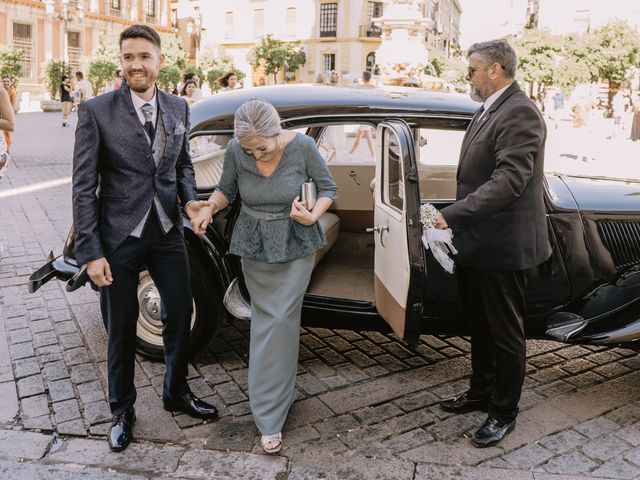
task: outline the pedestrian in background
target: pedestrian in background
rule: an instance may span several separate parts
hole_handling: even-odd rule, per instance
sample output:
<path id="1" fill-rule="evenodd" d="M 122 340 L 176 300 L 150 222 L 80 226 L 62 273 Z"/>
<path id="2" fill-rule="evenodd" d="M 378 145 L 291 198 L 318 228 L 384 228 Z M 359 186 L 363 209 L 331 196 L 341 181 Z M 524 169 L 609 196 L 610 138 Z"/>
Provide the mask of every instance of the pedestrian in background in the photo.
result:
<path id="1" fill-rule="evenodd" d="M 77 71 L 75 75 L 77 83 L 76 84 L 76 88 L 79 93 L 79 104 L 93 97 L 92 89 L 90 83 L 86 80 L 84 78 L 83 72 Z"/>
<path id="2" fill-rule="evenodd" d="M 634 141 L 640 140 L 640 92 L 637 92 L 633 100 L 632 107 L 633 116 L 630 137 L 631 140 Z"/>
<path id="3" fill-rule="evenodd" d="M 339 74 L 335 71 L 331 71 L 331 73 L 329 79 L 330 84 L 336 86 L 334 85 L 338 85 L 340 80 Z"/>
<path id="4" fill-rule="evenodd" d="M 10 102 L 13 109 L 14 113 L 18 113 L 19 109 L 18 95 L 15 89 L 12 84 L 13 83 L 11 77 L 5 75 L 2 79 L 2 84 L 6 91 L 9 97 Z M 12 136 L 11 132 L 4 130 L 3 133 L 5 140 L 7 144 L 7 148 L 10 149 L 12 142 Z"/>
<path id="5" fill-rule="evenodd" d="M 472 44 L 468 51 L 469 65 L 467 79 L 471 84 L 471 99 L 483 102 L 468 127 L 462 144 L 457 176 L 456 202 L 442 209 L 436 221 L 436 228 L 452 228 L 456 255 L 457 275 L 465 318 L 471 327 L 471 354 L 472 372 L 469 389 L 460 396 L 441 402 L 441 408 L 447 412 L 460 413 L 476 410 L 488 410 L 488 416 L 482 425 L 473 435 L 471 441 L 475 447 L 489 447 L 498 443 L 515 428 L 526 367 L 526 344 L 524 331 L 525 293 L 529 276 L 551 256 L 544 199 L 544 151 L 546 136 L 545 122 L 540 112 L 515 81 L 517 59 L 515 51 L 504 39 Z"/>
<path id="6" fill-rule="evenodd" d="M 203 204 L 198 202 L 193 168 L 189 151 L 189 111 L 183 101 L 157 88 L 156 80 L 165 60 L 158 33 L 147 25 L 131 25 L 120 34 L 121 62 L 126 81 L 121 88 L 82 103 L 79 109 L 73 160 L 73 217 L 75 228 L 75 251 L 78 264 L 84 265 L 92 282 L 100 288 L 101 311 L 108 336 L 107 359 L 109 403 L 113 418 L 107 437 L 111 451 L 122 451 L 131 443 L 136 416 L 134 406 L 137 396 L 134 382 L 136 343 L 136 328 L 139 311 L 137 294 L 140 267 L 146 266 L 159 292 L 162 304 L 161 315 L 165 370 L 162 398 L 163 409 L 205 419 L 216 418 L 218 409 L 192 394 L 187 382 L 190 323 L 193 307 L 188 258 L 182 230 L 181 202 L 188 217 L 193 219 Z"/>
<path id="7" fill-rule="evenodd" d="M 193 80 L 189 80 L 185 82 L 185 83 L 180 94 L 181 98 L 185 100 L 190 108 L 196 102 L 194 97 L 197 86 L 196 82 Z"/>
<path id="8" fill-rule="evenodd" d="M 318 220 L 336 198 L 336 185 L 312 138 L 292 131 L 282 130 L 278 113 L 271 104 L 260 100 L 249 100 L 240 106 L 235 115 L 234 126 L 235 138 L 227 146 L 222 174 L 216 189 L 210 198 L 211 208 L 203 207 L 194 222 L 199 230 L 204 230 L 214 214 L 223 209 L 240 194 L 242 206 L 231 241 L 230 252 L 241 257 L 244 279 L 251 298 L 250 346 L 248 380 L 251 411 L 261 435 L 261 444 L 266 453 L 279 452 L 282 444 L 282 428 L 294 399 L 299 347 L 300 319 L 303 299 L 314 265 L 316 251 L 327 242 Z M 301 185 L 310 179 L 317 185 L 317 202 L 309 211 L 300 201 Z"/>
<path id="9" fill-rule="evenodd" d="M 0 130 L 4 134 L 4 132 L 12 132 L 15 127 L 15 113 L 9 97 L 8 93 L 4 87 L 0 85 Z M 8 146 L 4 136 L 5 135 L 0 135 L 0 181 L 8 168 L 9 156 Z M 0 241 L 0 256 L 2 256 L 5 249 L 4 244 Z"/>
<path id="10" fill-rule="evenodd" d="M 62 75 L 61 80 L 60 91 L 62 107 L 62 126 L 65 127 L 69 126 L 68 117 L 73 107 L 72 91 L 72 87 L 70 78 L 66 75 Z"/>
<path id="11" fill-rule="evenodd" d="M 238 88 L 237 83 L 237 75 L 233 72 L 229 72 L 219 80 L 219 84 L 223 91 L 233 91 Z"/>
<path id="12" fill-rule="evenodd" d="M 200 87 L 200 80 L 198 75 L 194 72 L 190 72 L 184 74 L 182 79 L 176 87 L 178 94 L 181 94 L 186 83 L 186 82 L 191 81 L 195 82 L 196 88 L 195 93 L 194 91 L 193 98 L 194 102 L 200 100 L 202 97 L 202 91 Z"/>

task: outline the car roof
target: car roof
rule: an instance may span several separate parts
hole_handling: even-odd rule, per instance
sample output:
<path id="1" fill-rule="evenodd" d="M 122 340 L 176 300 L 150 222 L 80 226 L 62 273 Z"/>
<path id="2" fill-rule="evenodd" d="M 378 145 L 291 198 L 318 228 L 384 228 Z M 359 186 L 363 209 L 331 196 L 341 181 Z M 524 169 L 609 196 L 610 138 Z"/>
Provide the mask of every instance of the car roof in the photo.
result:
<path id="1" fill-rule="evenodd" d="M 295 84 L 249 88 L 217 94 L 199 101 L 191 109 L 191 124 L 192 132 L 207 130 L 224 130 L 233 128 L 233 116 L 241 104 L 248 100 L 258 98 L 269 102 L 276 108 L 283 120 L 304 117 L 351 115 L 363 114 L 380 116 L 387 113 L 395 118 L 400 114 L 431 114 L 467 118 L 471 118 L 479 104 L 473 101 L 466 95 L 455 93 L 444 93 L 427 91 L 419 88 L 397 87 L 330 86 L 307 84 Z"/>

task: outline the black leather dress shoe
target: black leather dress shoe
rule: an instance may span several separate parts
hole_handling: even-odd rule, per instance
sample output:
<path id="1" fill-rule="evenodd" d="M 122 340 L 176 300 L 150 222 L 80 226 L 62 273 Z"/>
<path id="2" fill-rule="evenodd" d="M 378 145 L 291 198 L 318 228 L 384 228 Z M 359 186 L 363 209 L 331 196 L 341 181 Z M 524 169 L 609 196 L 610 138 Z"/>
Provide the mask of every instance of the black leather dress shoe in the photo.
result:
<path id="1" fill-rule="evenodd" d="M 440 402 L 441 409 L 448 412 L 457 413 L 464 413 L 477 410 L 486 411 L 489 403 L 489 398 L 480 398 L 474 397 L 470 391 L 467 391 L 459 396 Z"/>
<path id="2" fill-rule="evenodd" d="M 218 411 L 216 407 L 199 399 L 192 393 L 192 392 L 188 392 L 181 397 L 174 399 L 169 399 L 163 396 L 163 405 L 165 410 L 174 412 L 181 411 L 195 418 L 208 419 L 212 419 L 218 417 Z"/>
<path id="3" fill-rule="evenodd" d="M 484 423 L 474 434 L 471 440 L 471 442 L 475 447 L 482 448 L 496 445 L 509 433 L 514 430 L 516 423 L 515 419 L 509 422 L 502 422 L 494 417 L 489 416 Z"/>
<path id="4" fill-rule="evenodd" d="M 111 426 L 108 433 L 108 443 L 111 451 L 118 452 L 122 451 L 127 448 L 133 439 L 132 426 L 136 419 L 135 410 L 132 406 L 123 413 L 118 415 L 114 415 Z"/>

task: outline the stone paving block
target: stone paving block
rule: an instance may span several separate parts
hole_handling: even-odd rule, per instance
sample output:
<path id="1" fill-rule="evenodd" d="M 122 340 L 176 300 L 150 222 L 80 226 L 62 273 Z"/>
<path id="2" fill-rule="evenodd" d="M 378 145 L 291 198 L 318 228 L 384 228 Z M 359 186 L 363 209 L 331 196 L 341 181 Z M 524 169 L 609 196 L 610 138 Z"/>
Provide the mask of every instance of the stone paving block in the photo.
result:
<path id="1" fill-rule="evenodd" d="M 20 359 L 13 362 L 13 370 L 15 379 L 19 379 L 33 375 L 34 375 L 40 372 L 40 367 L 38 362 L 35 357 L 30 357 L 26 358 Z"/>
<path id="2" fill-rule="evenodd" d="M 575 387 L 569 383 L 563 380 L 559 380 L 557 381 L 543 385 L 535 390 L 537 391 L 535 392 L 550 398 L 555 398 L 573 391 L 575 390 Z"/>
<path id="3" fill-rule="evenodd" d="M 629 449 L 629 445 L 624 441 L 617 437 L 609 435 L 610 436 L 600 436 L 581 446 L 580 449 L 585 455 L 592 459 L 603 461 L 607 461 Z"/>
<path id="4" fill-rule="evenodd" d="M 376 365 L 376 361 L 370 357 L 358 350 L 352 350 L 344 353 L 345 357 L 349 358 L 349 360 L 359 367 L 363 368 L 371 366 Z"/>
<path id="5" fill-rule="evenodd" d="M 455 415 L 445 420 L 432 424 L 427 430 L 437 441 L 453 441 L 464 436 L 468 432 L 476 431 L 486 418 L 486 413 L 482 412 L 473 412 L 472 414 L 462 415 Z"/>
<path id="6" fill-rule="evenodd" d="M 211 384 L 215 385 L 226 382 L 230 380 L 230 376 L 224 369 L 222 366 L 216 363 L 211 364 L 202 366 L 198 368 L 201 375 Z"/>
<path id="7" fill-rule="evenodd" d="M 287 419 L 285 423 L 284 430 L 294 429 L 300 426 L 310 424 L 314 424 L 328 418 L 333 417 L 333 412 L 317 398 L 311 398 L 294 402 L 289 412 Z"/>
<path id="8" fill-rule="evenodd" d="M 52 402 L 58 402 L 74 398 L 75 394 L 72 383 L 69 379 L 64 379 L 60 380 L 48 382 L 47 388 L 48 387 L 50 397 Z"/>
<path id="9" fill-rule="evenodd" d="M 38 431 L 53 431 L 53 424 L 51 420 L 51 415 L 44 415 L 37 417 L 28 417 L 22 418 L 22 424 L 25 429 L 33 430 Z"/>
<path id="10" fill-rule="evenodd" d="M 27 313 L 27 317 L 31 326 L 33 327 L 35 323 L 35 330 L 31 329 L 34 333 L 38 331 L 45 331 L 41 328 L 52 329 L 43 324 L 39 324 L 38 321 L 48 319 L 49 312 L 47 307 L 29 308 L 37 304 L 32 300 L 27 304 L 29 309 Z"/>
<path id="11" fill-rule="evenodd" d="M 559 474 L 581 474 L 586 473 L 593 469 L 597 464 L 579 452 L 571 452 L 555 457 L 541 467 L 547 472 Z"/>
<path id="12" fill-rule="evenodd" d="M 302 389 L 305 393 L 311 396 L 320 393 L 324 392 L 328 390 L 328 386 L 312 374 L 306 374 L 298 375 L 296 380 L 296 384 L 298 388 Z"/>
<path id="13" fill-rule="evenodd" d="M 573 375 L 566 378 L 567 382 L 581 389 L 595 385 L 605 380 L 603 376 L 597 374 L 591 371 L 588 371 L 578 375 Z"/>
<path id="14" fill-rule="evenodd" d="M 356 366 L 350 363 L 346 363 L 335 367 L 339 375 L 344 378 L 350 383 L 355 383 L 364 380 L 368 379 L 369 377 L 363 370 Z"/>
<path id="15" fill-rule="evenodd" d="M 163 363 L 149 360 L 143 360 L 139 362 L 148 377 L 151 378 L 157 376 L 164 376 L 165 372 L 165 366 Z"/>
<path id="16" fill-rule="evenodd" d="M 616 435 L 634 447 L 640 445 L 640 422 L 636 423 L 615 432 L 615 436 Z"/>
<path id="17" fill-rule="evenodd" d="M 554 456 L 554 452 L 549 451 L 537 443 L 531 443 L 507 454 L 502 458 L 516 469 L 527 470 L 546 462 Z"/>
<path id="18" fill-rule="evenodd" d="M 544 368 L 540 370 L 535 373 L 528 376 L 528 378 L 532 379 L 538 382 L 545 383 L 551 382 L 568 376 L 561 368 L 556 366 Z"/>
<path id="19" fill-rule="evenodd" d="M 564 370 L 572 374 L 579 373 L 592 368 L 596 365 L 585 358 L 577 358 L 563 363 L 561 367 Z"/>
<path id="20" fill-rule="evenodd" d="M 35 353 L 39 360 L 41 364 L 45 364 L 51 362 L 61 361 L 63 358 L 62 351 L 58 345 L 50 345 L 40 348 L 38 348 Z"/>
<path id="21" fill-rule="evenodd" d="M 549 353 L 533 358 L 529 358 L 527 361 L 537 368 L 541 369 L 547 367 L 558 364 L 564 361 L 564 358 L 554 353 Z"/>
<path id="22" fill-rule="evenodd" d="M 325 339 L 324 341 L 330 346 L 334 349 L 339 352 L 345 352 L 354 348 L 351 342 L 347 341 L 341 336 L 333 336 Z"/>
<path id="23" fill-rule="evenodd" d="M 43 332 L 33 334 L 33 344 L 36 349 L 44 346 L 53 345 L 58 343 L 58 339 L 54 331 L 45 331 Z"/>
<path id="24" fill-rule="evenodd" d="M 434 395 L 430 390 L 424 390 L 414 394 L 408 395 L 395 400 L 394 403 L 405 411 L 411 411 L 438 403 L 440 399 Z"/>
<path id="25" fill-rule="evenodd" d="M 24 358 L 33 357 L 35 353 L 33 345 L 31 342 L 25 342 L 20 344 L 10 345 L 9 348 L 11 357 L 14 361 L 19 360 Z"/>
<path id="26" fill-rule="evenodd" d="M 110 452 L 105 440 L 77 439 L 64 439 L 61 446 L 47 455 L 47 460 L 54 462 L 74 463 L 118 470 L 124 465 L 135 465 L 136 470 L 144 471 L 149 473 L 156 472 L 162 474 L 172 474 L 176 469 L 181 458 L 185 451 L 184 447 L 173 445 L 161 445 L 145 442 L 133 442 L 125 451 L 116 453 Z"/>
<path id="27" fill-rule="evenodd" d="M 536 441 L 544 437 L 571 427 L 575 423 L 575 419 L 568 414 L 563 412 L 556 408 L 549 402 L 544 402 L 530 409 L 519 414 L 516 429 L 501 442 L 501 446 L 508 451 Z"/>
<path id="28" fill-rule="evenodd" d="M 42 458 L 47 450 L 52 439 L 50 435 L 28 432 L 5 430 L 0 430 L 0 458 L 7 460 L 15 460 L 20 461 L 24 459 L 36 460 Z"/>
<path id="29" fill-rule="evenodd" d="M 331 436 L 338 435 L 345 432 L 359 428 L 360 424 L 353 415 L 346 414 L 328 418 L 323 421 L 314 423 L 313 426 L 322 436 Z"/>
<path id="30" fill-rule="evenodd" d="M 191 478 L 207 478 L 226 479 L 241 478 L 245 480 L 279 480 L 283 477 L 287 469 L 287 459 L 279 456 L 259 455 L 234 452 L 222 452 L 207 450 L 192 449 L 186 451 L 180 459 L 179 464 L 172 476 Z"/>
<path id="31" fill-rule="evenodd" d="M 225 369 L 229 371 L 242 368 L 247 368 L 247 363 L 239 356 L 234 352 L 222 352 L 217 354 L 217 358 L 220 363 Z"/>
<path id="32" fill-rule="evenodd" d="M 607 462 L 590 473 L 595 477 L 601 477 L 621 479 L 630 479 L 634 478 L 640 474 L 640 469 L 634 466 L 633 466 L 621 459 L 615 459 Z"/>
<path id="33" fill-rule="evenodd" d="M 574 346 L 566 347 L 559 350 L 556 353 L 566 359 L 572 359 L 580 357 L 591 354 L 591 351 L 582 346 L 576 345 Z"/>
<path id="34" fill-rule="evenodd" d="M 19 397 L 23 398 L 44 393 L 45 391 L 44 383 L 41 375 L 38 374 L 23 378 L 17 381 L 17 388 Z"/>
<path id="35" fill-rule="evenodd" d="M 441 362 L 440 364 L 403 372 L 391 377 L 378 379 L 345 388 L 341 390 L 322 394 L 319 398 L 336 413 L 343 413 L 367 406 L 378 404 L 411 393 L 422 390 L 466 374 L 469 367 L 469 361 L 462 358 Z"/>
<path id="36" fill-rule="evenodd" d="M 314 374 L 317 378 L 324 379 L 330 377 L 335 377 L 336 373 L 335 369 L 327 365 L 320 360 L 316 359 L 311 361 L 305 362 L 304 367 L 310 372 Z"/>
<path id="37" fill-rule="evenodd" d="M 401 371 L 407 369 L 407 365 L 389 354 L 378 355 L 378 356 L 374 357 L 377 362 L 387 370 L 390 372 L 396 372 Z"/>
<path id="38" fill-rule="evenodd" d="M 426 427 L 433 424 L 435 418 L 431 410 L 426 408 L 414 411 L 398 416 L 389 419 L 382 423 L 391 433 L 398 434 L 420 427 L 424 428 L 431 433 Z"/>
<path id="39" fill-rule="evenodd" d="M 316 350 L 315 353 L 324 361 L 328 364 L 334 366 L 345 362 L 346 358 L 334 350 L 328 347 L 326 348 L 321 348 Z"/>
<path id="40" fill-rule="evenodd" d="M 619 377 L 630 372 L 632 370 L 625 366 L 620 363 L 610 363 L 593 369 L 593 372 L 610 379 L 613 378 Z"/>
<path id="41" fill-rule="evenodd" d="M 47 383 L 52 381 L 59 380 L 66 378 L 69 378 L 69 373 L 65 364 L 62 360 L 53 362 L 47 363 L 42 367 L 42 373 L 43 377 Z"/>
<path id="42" fill-rule="evenodd" d="M 86 347 L 80 347 L 78 348 L 74 348 L 64 351 L 64 356 L 67 366 L 71 367 L 76 365 L 88 363 L 91 361 L 88 354 Z"/>
<path id="43" fill-rule="evenodd" d="M 431 463 L 445 465 L 451 464 L 453 462 L 460 465 L 473 466 L 503 454 L 504 450 L 499 446 L 480 449 L 473 447 L 470 443 L 468 439 L 460 439 L 453 443 L 445 442 L 435 442 L 410 450 L 399 455 L 403 459 L 416 462 L 423 462 L 426 458 Z"/>
<path id="44" fill-rule="evenodd" d="M 137 388 L 136 412 L 137 420 L 135 427 L 135 432 L 136 438 L 153 441 L 179 443 L 183 441 L 185 437 L 183 433 L 176 423 L 172 414 L 163 409 L 162 402 L 159 396 L 151 386 Z"/>
<path id="45" fill-rule="evenodd" d="M 71 320 L 65 320 L 54 323 L 54 329 L 58 335 L 62 335 L 66 334 L 75 333 L 78 331 L 75 323 Z"/>
<path id="46" fill-rule="evenodd" d="M 384 350 L 383 350 L 378 346 L 368 340 L 361 340 L 363 341 L 354 342 L 353 346 L 355 346 L 361 350 L 367 355 L 372 356 L 384 354 Z"/>
<path id="47" fill-rule="evenodd" d="M 603 417 L 599 417 L 579 424 L 574 426 L 574 429 L 586 436 L 592 439 L 594 439 L 615 431 L 620 429 L 620 426 L 614 422 Z"/>
<path id="48" fill-rule="evenodd" d="M 50 414 L 48 400 L 47 395 L 43 394 L 22 399 L 20 402 L 20 409 L 23 417 L 37 417 Z"/>
<path id="49" fill-rule="evenodd" d="M 414 480 L 534 480 L 534 474 L 530 472 L 497 469 L 497 468 L 474 468 L 459 466 L 444 466 L 434 465 L 427 463 L 418 463 L 416 467 L 416 472 Z M 568 479 L 557 479 L 560 480 L 570 480 Z"/>
<path id="50" fill-rule="evenodd" d="M 323 381 L 329 388 L 331 390 L 348 385 L 349 381 L 345 378 L 339 375 L 333 375 L 335 376 L 327 377 L 323 378 Z"/>
<path id="51" fill-rule="evenodd" d="M 87 436 L 86 427 L 81 419 L 77 419 L 73 420 L 60 423 L 57 423 L 56 428 L 57 432 L 62 435 Z"/>
<path id="52" fill-rule="evenodd" d="M 15 317 L 20 317 L 25 316 L 27 312 L 26 308 L 22 305 L 11 305 L 13 306 L 8 306 L 4 308 L 4 315 L 6 319 L 9 319 Z"/>
<path id="53" fill-rule="evenodd" d="M 19 413 L 19 405 L 17 391 L 15 383 L 11 381 L 0 383 L 0 427 L 4 424 L 10 425 L 15 423 Z M 0 327 L 0 335 L 2 334 L 1 325 Z"/>
<path id="54" fill-rule="evenodd" d="M 111 422 L 106 422 L 108 423 L 104 423 L 95 425 L 89 427 L 89 432 L 91 436 L 105 436 L 107 435 L 110 428 Z"/>
<path id="55" fill-rule="evenodd" d="M 628 358 L 620 361 L 620 363 L 629 368 L 632 370 L 637 371 L 640 367 L 640 357 L 636 354 L 638 353 L 632 353 L 633 356 L 631 356 Z"/>
<path id="56" fill-rule="evenodd" d="M 251 414 L 250 403 L 247 401 L 241 403 L 235 404 L 228 407 L 229 413 L 235 417 L 241 417 L 246 415 Z"/>
<path id="57" fill-rule="evenodd" d="M 37 463 L 20 463 L 0 461 L 0 477 L 15 480 L 51 480 L 49 479 L 61 480 L 146 480 L 146 477 L 124 473 L 118 473 L 114 471 L 104 471 L 85 468 L 80 469 L 75 465 L 70 466 L 60 465 L 44 465 Z"/>
<path id="58" fill-rule="evenodd" d="M 623 458 L 633 463 L 636 467 L 640 467 L 640 447 L 635 447 L 626 452 L 623 456 Z"/>
<path id="59" fill-rule="evenodd" d="M 8 342 L 11 345 L 27 342 L 32 340 L 32 336 L 31 332 L 29 328 L 22 328 L 11 331 L 9 331 L 7 336 Z"/>
<path id="60" fill-rule="evenodd" d="M 72 332 L 74 333 L 62 334 L 59 338 L 60 344 L 64 350 L 68 350 L 73 348 L 82 347 L 84 346 L 84 342 L 78 333 Z"/>
<path id="61" fill-rule="evenodd" d="M 390 438 L 382 443 L 382 446 L 389 451 L 389 453 L 394 455 L 426 444 L 434 441 L 434 437 L 422 429 L 415 429 Z"/>
<path id="62" fill-rule="evenodd" d="M 21 330 L 29 327 L 29 325 L 25 315 L 19 317 L 9 318 L 5 319 L 5 327 L 7 331 Z"/>
<path id="63" fill-rule="evenodd" d="M 61 402 L 53 403 L 52 406 L 55 418 L 57 424 L 81 418 L 81 416 L 78 405 L 77 400 L 72 399 L 70 400 L 66 400 Z"/>
<path id="64" fill-rule="evenodd" d="M 392 403 L 385 403 L 375 407 L 368 407 L 352 412 L 360 422 L 365 425 L 369 425 L 379 423 L 404 413 L 402 410 Z"/>
<path id="65" fill-rule="evenodd" d="M 624 426 L 628 426 L 640 420 L 640 411 L 638 404 L 627 404 L 610 412 L 605 415 L 606 418 L 613 421 L 618 424 Z"/>
<path id="66" fill-rule="evenodd" d="M 39 320 L 34 320 L 32 316 L 32 311 L 29 312 L 30 322 L 30 329 L 34 335 L 38 333 L 45 332 L 53 330 L 53 326 L 52 322 L 48 318 L 48 311 L 44 310 L 47 312 L 46 315 Z"/>
<path id="67" fill-rule="evenodd" d="M 70 371 L 70 375 L 72 382 L 76 385 L 88 382 L 96 381 L 98 378 L 94 365 L 90 363 L 84 363 L 71 366 Z M 137 381 L 135 385 L 140 385 Z"/>
<path id="68" fill-rule="evenodd" d="M 589 354 L 586 358 L 590 361 L 596 364 L 601 365 L 619 360 L 622 356 L 614 351 L 612 350 L 605 350 L 600 352 Z"/>
<path id="69" fill-rule="evenodd" d="M 332 457 L 331 462 L 327 462 L 327 457 L 321 454 L 300 453 L 294 455 L 291 462 L 292 466 L 288 476 L 288 480 L 306 480 L 316 478 L 322 478 L 326 480 L 408 480 L 413 478 L 415 466 L 410 462 L 405 462 L 398 459 L 377 459 L 343 455 Z"/>
<path id="70" fill-rule="evenodd" d="M 587 442 L 589 438 L 573 430 L 565 430 L 563 431 L 540 439 L 539 443 L 556 453 L 564 453 L 573 449 Z"/>
<path id="71" fill-rule="evenodd" d="M 432 348 L 423 344 L 421 344 L 416 347 L 415 351 L 428 361 L 432 363 L 440 360 L 444 358 L 444 355 L 443 355 Z"/>
<path id="72" fill-rule="evenodd" d="M 84 418 L 88 421 L 90 425 L 93 425 L 107 421 L 112 417 L 109 405 L 105 400 L 100 400 L 95 402 L 85 403 L 84 406 Z"/>
<path id="73" fill-rule="evenodd" d="M 216 391 L 222 398 L 226 404 L 230 405 L 235 403 L 239 403 L 247 400 L 247 397 L 234 382 L 228 382 L 224 384 L 220 384 L 216 386 Z"/>

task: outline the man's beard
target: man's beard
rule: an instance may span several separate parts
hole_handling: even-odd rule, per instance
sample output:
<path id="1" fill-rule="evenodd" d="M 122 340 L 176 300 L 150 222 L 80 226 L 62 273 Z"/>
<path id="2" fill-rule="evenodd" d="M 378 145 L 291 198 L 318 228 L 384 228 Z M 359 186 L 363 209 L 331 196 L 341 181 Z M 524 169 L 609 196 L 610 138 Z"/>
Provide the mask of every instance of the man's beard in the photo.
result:
<path id="1" fill-rule="evenodd" d="M 480 93 L 472 83 L 470 86 L 470 90 L 469 94 L 471 99 L 478 102 L 482 102 L 485 100 L 481 95 Z"/>

